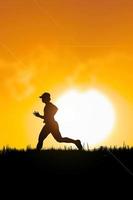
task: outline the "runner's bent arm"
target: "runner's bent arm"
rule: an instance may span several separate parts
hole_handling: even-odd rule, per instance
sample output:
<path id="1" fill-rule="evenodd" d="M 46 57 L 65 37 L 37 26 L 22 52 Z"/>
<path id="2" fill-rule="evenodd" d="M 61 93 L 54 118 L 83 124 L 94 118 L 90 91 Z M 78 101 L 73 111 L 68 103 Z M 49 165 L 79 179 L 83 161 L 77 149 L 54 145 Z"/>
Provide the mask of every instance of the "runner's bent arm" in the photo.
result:
<path id="1" fill-rule="evenodd" d="M 40 119 L 44 119 L 44 116 L 42 115 L 39 114 L 41 113 L 34 111 L 33 114 L 37 117 L 42 118 Z"/>

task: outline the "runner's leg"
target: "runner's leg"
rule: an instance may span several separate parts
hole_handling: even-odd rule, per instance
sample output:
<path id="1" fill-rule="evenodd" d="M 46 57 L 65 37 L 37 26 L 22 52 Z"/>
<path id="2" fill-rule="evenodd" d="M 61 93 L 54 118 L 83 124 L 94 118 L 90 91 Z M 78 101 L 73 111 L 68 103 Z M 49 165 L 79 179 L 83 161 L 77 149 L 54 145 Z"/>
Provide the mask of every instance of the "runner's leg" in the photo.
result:
<path id="1" fill-rule="evenodd" d="M 76 140 L 66 137 L 62 137 L 60 132 L 59 129 L 58 123 L 57 122 L 53 125 L 51 133 L 55 139 L 57 141 L 62 143 L 63 142 L 68 143 L 72 143 L 76 145 L 78 149 L 80 149 L 81 151 L 82 147 L 80 140 Z"/>
<path id="2" fill-rule="evenodd" d="M 42 149 L 44 139 L 48 136 L 50 132 L 49 131 L 47 127 L 45 126 L 44 126 L 41 131 L 39 135 L 38 142 L 37 146 L 36 147 L 37 150 L 41 150 L 41 147 Z"/>

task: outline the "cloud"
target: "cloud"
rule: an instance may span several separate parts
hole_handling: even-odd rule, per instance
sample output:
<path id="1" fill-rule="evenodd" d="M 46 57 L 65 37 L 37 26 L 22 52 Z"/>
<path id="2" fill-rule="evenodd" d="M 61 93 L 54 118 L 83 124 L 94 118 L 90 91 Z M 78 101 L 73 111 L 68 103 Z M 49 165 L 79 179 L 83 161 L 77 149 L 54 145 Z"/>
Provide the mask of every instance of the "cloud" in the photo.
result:
<path id="1" fill-rule="evenodd" d="M 34 75 L 33 67 L 32 69 L 31 66 L 24 66 L 22 63 L 18 62 L 9 63 L 1 60 L 0 63 L 0 80 L 1 78 L 0 88 L 3 98 L 7 98 L 8 96 L 8 99 L 12 98 L 18 100 L 19 100 L 23 99 L 31 94 L 34 90 L 34 86 L 32 83 L 32 79 Z"/>
<path id="2" fill-rule="evenodd" d="M 68 50 L 64 51 L 54 49 L 48 49 L 41 47 L 33 51 L 28 55 L 23 58 L 23 63 L 18 61 L 10 63 L 2 60 L 0 62 L 0 80 L 1 78 L 0 87 L 3 98 L 7 97 L 12 99 L 18 100 L 22 100 L 31 96 L 36 93 L 40 93 L 43 90 L 47 90 L 58 91 L 63 89 L 72 87 L 77 86 L 83 86 L 90 87 L 90 85 L 98 85 L 103 84 L 125 95 L 130 95 L 128 94 L 133 88 L 133 79 L 132 75 L 133 70 L 132 68 L 133 60 L 131 56 L 123 53 L 115 52 L 111 52 L 107 54 L 102 56 L 88 57 L 88 59 L 80 61 L 74 52 Z"/>
<path id="3" fill-rule="evenodd" d="M 71 82 L 76 85 L 81 85 L 85 86 L 90 87 L 90 85 L 104 85 L 109 88 L 114 89 L 114 90 L 128 98 L 133 98 L 132 92 L 133 90 L 133 67 L 132 69 L 133 64 L 133 60 L 132 56 L 125 53 L 117 52 L 111 52 L 105 55 L 91 58 L 90 59 L 89 57 L 87 61 L 83 63 L 79 63 L 79 65 L 75 70 L 71 77 Z"/>

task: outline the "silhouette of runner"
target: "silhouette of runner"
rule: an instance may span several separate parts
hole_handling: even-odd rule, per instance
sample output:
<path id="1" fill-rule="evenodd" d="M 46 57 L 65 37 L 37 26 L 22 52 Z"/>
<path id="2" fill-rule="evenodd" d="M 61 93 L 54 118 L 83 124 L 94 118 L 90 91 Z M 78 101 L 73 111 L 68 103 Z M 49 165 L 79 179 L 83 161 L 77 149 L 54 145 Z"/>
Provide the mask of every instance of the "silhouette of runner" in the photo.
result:
<path id="1" fill-rule="evenodd" d="M 38 117 L 45 120 L 44 121 L 45 124 L 41 131 L 38 139 L 37 150 L 41 150 L 42 146 L 43 146 L 43 142 L 47 136 L 51 133 L 55 139 L 55 140 L 59 142 L 72 143 L 76 145 L 79 150 L 83 149 L 82 148 L 82 146 L 80 140 L 76 140 L 66 137 L 62 137 L 60 132 L 59 129 L 58 123 L 55 121 L 54 116 L 56 113 L 58 109 L 57 107 L 50 102 L 51 98 L 49 93 L 45 92 L 39 97 L 41 98 L 43 103 L 45 103 L 44 111 L 44 115 L 43 116 L 39 114 L 39 112 L 34 111 L 33 115 L 34 114 L 37 118 Z"/>

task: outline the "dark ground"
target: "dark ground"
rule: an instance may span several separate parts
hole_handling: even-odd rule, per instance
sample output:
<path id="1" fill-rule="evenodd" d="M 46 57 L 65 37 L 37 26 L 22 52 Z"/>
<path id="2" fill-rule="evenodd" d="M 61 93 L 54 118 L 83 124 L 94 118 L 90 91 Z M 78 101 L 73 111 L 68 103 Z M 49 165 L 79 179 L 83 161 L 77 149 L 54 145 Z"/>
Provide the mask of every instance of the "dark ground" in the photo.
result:
<path id="1" fill-rule="evenodd" d="M 1 150 L 0 155 L 0 164 L 1 162 L 0 168 L 2 172 L 10 175 L 15 174 L 21 175 L 22 173 L 32 175 L 34 172 L 34 175 L 39 175 L 43 176 L 50 175 L 55 175 L 59 176 L 64 174 L 69 175 L 76 175 L 88 177 L 100 177 L 109 179 L 114 177 L 115 179 L 118 178 L 124 179 L 125 178 L 133 178 L 129 171 L 133 171 L 133 148 L 116 148 L 108 149 L 105 147 L 101 147 L 97 149 L 85 151 L 71 150 L 42 150 L 41 152 L 37 152 L 31 149 L 23 150 L 9 149 L 5 149 Z"/>
<path id="2" fill-rule="evenodd" d="M 35 186 L 43 187 L 42 192 L 46 192 L 46 186 L 49 188 L 54 187 L 59 189 L 55 190 L 60 193 L 60 187 L 65 187 L 67 182 L 67 190 L 69 186 L 69 190 L 76 186 L 78 191 L 80 187 L 87 188 L 86 193 L 87 191 L 91 192 L 91 188 L 94 187 L 94 189 L 98 188 L 102 186 L 102 191 L 104 194 L 106 190 L 105 188 L 109 189 L 112 194 L 117 187 L 118 189 L 121 184 L 125 189 L 128 184 L 133 187 L 133 148 L 117 148 L 107 149 L 106 147 L 102 147 L 94 150 L 83 151 L 73 150 L 42 150 L 41 152 L 37 152 L 31 149 L 23 150 L 9 149 L 5 149 L 1 150 L 0 155 L 0 171 L 1 183 L 4 179 L 4 182 L 8 183 L 8 186 L 16 184 L 18 185 L 23 182 L 24 185 Z"/>

